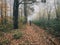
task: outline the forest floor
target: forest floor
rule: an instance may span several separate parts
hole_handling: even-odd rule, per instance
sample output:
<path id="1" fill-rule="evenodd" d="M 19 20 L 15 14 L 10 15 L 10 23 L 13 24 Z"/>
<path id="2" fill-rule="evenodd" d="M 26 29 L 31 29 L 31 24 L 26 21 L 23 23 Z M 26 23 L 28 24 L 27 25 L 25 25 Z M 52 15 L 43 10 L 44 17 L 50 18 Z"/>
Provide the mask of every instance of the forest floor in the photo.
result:
<path id="1" fill-rule="evenodd" d="M 27 24 L 26 27 L 27 28 L 22 29 L 18 29 L 7 33 L 3 32 L 1 33 L 5 34 L 1 37 L 0 38 L 0 42 L 3 40 L 8 39 L 9 41 L 9 43 L 3 45 L 60 45 L 60 44 L 59 40 L 54 37 L 50 34 L 49 34 L 46 32 L 44 32 L 46 31 L 33 24 L 31 26 Z M 23 34 L 23 36 L 19 39 L 14 39 L 12 35 L 13 35 L 14 31 L 17 32 L 22 32 Z"/>

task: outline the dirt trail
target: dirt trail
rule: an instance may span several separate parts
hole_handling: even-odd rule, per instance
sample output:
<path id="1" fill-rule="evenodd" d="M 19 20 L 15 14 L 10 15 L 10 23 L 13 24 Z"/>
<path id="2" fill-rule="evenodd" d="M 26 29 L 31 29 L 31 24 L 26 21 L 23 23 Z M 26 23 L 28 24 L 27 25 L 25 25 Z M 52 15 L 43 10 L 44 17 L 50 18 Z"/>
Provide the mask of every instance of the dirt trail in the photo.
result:
<path id="1" fill-rule="evenodd" d="M 56 38 L 52 38 L 52 36 L 50 35 L 42 29 L 37 26 L 33 24 L 31 25 L 33 26 L 27 25 L 26 24 L 26 28 L 23 30 L 22 31 L 23 35 L 24 34 L 22 38 L 17 40 L 13 39 L 12 34 L 8 33 L 9 34 L 5 34 L 5 38 L 10 39 L 10 41 L 11 41 L 9 45 L 21 45 L 19 44 L 24 45 L 60 45 L 60 41 L 59 43 L 58 40 Z M 19 28 L 18 31 L 21 31 Z"/>
<path id="2" fill-rule="evenodd" d="M 51 38 L 53 37 L 49 35 L 42 29 L 41 29 L 37 26 L 33 24 L 32 26 L 27 25 L 27 29 L 24 31 L 25 35 L 25 37 L 29 42 L 30 44 L 39 45 L 59 45 L 59 43 L 55 38 Z M 55 41 L 55 42 L 54 43 L 54 41 Z"/>

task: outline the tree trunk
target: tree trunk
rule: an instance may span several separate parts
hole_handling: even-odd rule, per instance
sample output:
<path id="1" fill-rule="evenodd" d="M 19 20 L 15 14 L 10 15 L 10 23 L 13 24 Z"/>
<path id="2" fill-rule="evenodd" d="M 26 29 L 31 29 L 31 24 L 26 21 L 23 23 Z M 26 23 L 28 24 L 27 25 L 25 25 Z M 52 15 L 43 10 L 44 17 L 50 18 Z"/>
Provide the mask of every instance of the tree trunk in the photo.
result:
<path id="1" fill-rule="evenodd" d="M 24 4 L 24 10 L 25 22 L 24 21 L 25 25 L 27 22 L 27 4 Z M 24 3 L 26 3 L 26 0 L 24 0 Z"/>
<path id="2" fill-rule="evenodd" d="M 3 1 L 1 0 L 2 3 L 1 8 L 1 23 L 3 26 L 3 13 L 2 15 L 3 11 L 2 13 L 3 9 Z"/>
<path id="3" fill-rule="evenodd" d="M 2 6 L 1 8 L 1 24 L 3 24 L 3 19 L 2 10 Z"/>
<path id="4" fill-rule="evenodd" d="M 13 24 L 14 28 L 13 26 L 14 29 L 18 29 L 18 12 L 19 4 L 18 6 L 19 0 L 14 0 L 13 12 Z"/>
<path id="5" fill-rule="evenodd" d="M 48 13 L 48 29 L 50 26 L 50 10 Z"/>
<path id="6" fill-rule="evenodd" d="M 7 21 L 6 17 L 7 19 L 7 14 L 6 16 L 7 12 L 6 13 L 7 9 L 7 5 L 6 2 L 7 4 L 6 0 L 5 1 L 5 22 L 4 22 L 6 26 Z"/>
<path id="7" fill-rule="evenodd" d="M 59 10 L 58 7 L 59 9 L 59 4 L 56 4 L 58 5 L 57 7 L 55 2 L 57 0 L 54 0 L 54 3 L 56 15 L 56 20 L 59 21 L 60 19 L 60 15 L 58 11 Z M 57 1 L 57 3 L 58 3 L 58 2 Z"/>

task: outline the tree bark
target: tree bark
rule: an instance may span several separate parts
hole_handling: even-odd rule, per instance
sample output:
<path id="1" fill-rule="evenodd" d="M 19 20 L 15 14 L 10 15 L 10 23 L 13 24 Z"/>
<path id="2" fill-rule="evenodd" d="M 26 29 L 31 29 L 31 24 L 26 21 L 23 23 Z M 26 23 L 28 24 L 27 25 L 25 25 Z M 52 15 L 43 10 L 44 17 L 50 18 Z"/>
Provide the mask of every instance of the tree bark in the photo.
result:
<path id="1" fill-rule="evenodd" d="M 18 12 L 19 4 L 18 6 L 19 0 L 14 0 L 13 12 L 13 24 L 14 28 L 13 26 L 14 29 L 18 29 Z"/>
<path id="2" fill-rule="evenodd" d="M 7 19 L 7 11 L 6 13 L 7 9 L 7 5 L 6 2 L 7 4 L 6 0 L 5 1 L 5 22 L 4 22 L 6 26 L 7 21 L 6 17 Z"/>
<path id="3" fill-rule="evenodd" d="M 27 22 L 27 4 L 24 4 L 24 10 L 25 22 L 24 21 L 25 25 Z M 24 0 L 24 3 L 26 3 L 26 0 Z"/>
<path id="4" fill-rule="evenodd" d="M 2 10 L 2 6 L 1 8 L 1 24 L 3 24 L 3 19 Z"/>
<path id="5" fill-rule="evenodd" d="M 3 7 L 3 1 L 1 0 L 2 3 L 1 8 L 1 23 L 3 26 L 3 13 L 2 15 Z"/>

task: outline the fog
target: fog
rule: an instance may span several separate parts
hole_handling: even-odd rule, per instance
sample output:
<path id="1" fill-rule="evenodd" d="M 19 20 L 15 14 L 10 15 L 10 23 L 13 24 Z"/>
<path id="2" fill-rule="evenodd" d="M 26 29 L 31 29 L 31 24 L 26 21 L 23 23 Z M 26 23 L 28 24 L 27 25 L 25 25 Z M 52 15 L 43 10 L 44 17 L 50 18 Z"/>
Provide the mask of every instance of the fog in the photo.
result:
<path id="1" fill-rule="evenodd" d="M 55 10 L 55 7 L 54 7 L 54 0 L 46 0 L 46 3 L 42 3 L 41 0 L 37 0 L 37 3 L 34 3 L 32 6 L 33 6 L 34 9 L 34 12 L 26 18 L 28 18 L 28 20 L 35 20 L 36 18 L 39 18 L 39 15 L 43 15 L 44 12 L 44 9 L 46 11 L 47 10 L 49 11 L 51 7 L 51 12 L 53 12 Z M 11 12 L 10 11 L 8 11 L 8 16 L 10 12 L 13 15 L 12 12 L 14 11 L 12 10 L 13 9 L 13 0 L 7 0 L 7 3 L 9 8 L 7 9 L 10 10 L 10 8 L 11 8 Z M 19 9 L 21 6 L 19 6 Z M 56 3 L 56 1 L 55 2 Z M 10 6 L 11 6 L 11 7 Z M 39 14 L 38 14 L 39 13 Z"/>

